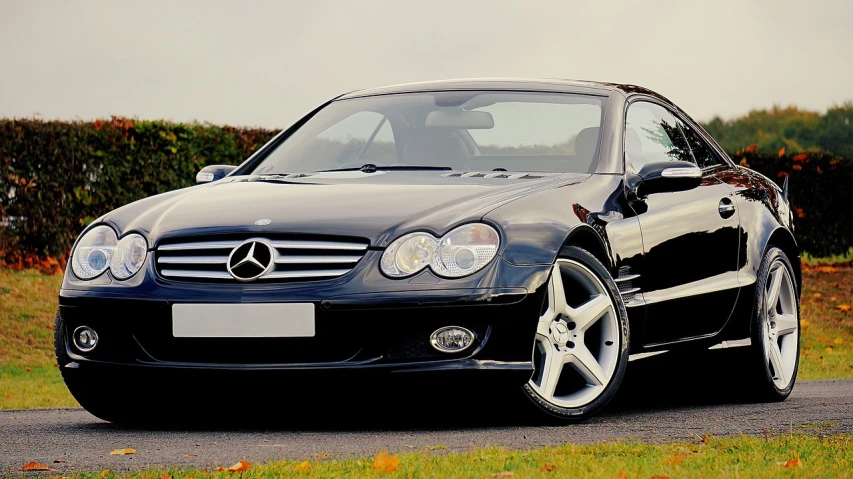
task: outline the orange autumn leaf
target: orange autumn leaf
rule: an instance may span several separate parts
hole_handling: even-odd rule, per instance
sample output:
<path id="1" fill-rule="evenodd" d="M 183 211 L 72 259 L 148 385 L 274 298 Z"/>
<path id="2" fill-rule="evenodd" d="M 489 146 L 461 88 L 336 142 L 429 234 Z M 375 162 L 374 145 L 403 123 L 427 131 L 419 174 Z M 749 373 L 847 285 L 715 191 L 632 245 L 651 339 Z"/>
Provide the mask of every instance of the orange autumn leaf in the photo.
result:
<path id="1" fill-rule="evenodd" d="M 389 455 L 388 451 L 382 451 L 373 458 L 372 467 L 374 471 L 381 473 L 390 473 L 396 471 L 400 462 L 399 456 L 395 455 Z"/>
<path id="2" fill-rule="evenodd" d="M 782 157 L 785 155 L 786 149 L 784 146 L 778 151 L 778 157 Z"/>
<path id="3" fill-rule="evenodd" d="M 163 473 L 160 477 L 160 479 L 172 479 L 172 478 L 169 474 L 165 473 Z"/>
<path id="4" fill-rule="evenodd" d="M 27 471 L 52 471 L 55 470 L 43 464 L 33 461 L 21 466 L 20 470 Z"/>
<path id="5" fill-rule="evenodd" d="M 682 456 L 676 455 L 671 457 L 664 460 L 664 464 L 671 465 L 678 464 L 682 463 L 684 458 Z"/>
<path id="6" fill-rule="evenodd" d="M 797 155 L 792 158 L 794 162 L 804 162 L 808 159 L 808 155 L 806 153 L 802 153 L 802 154 Z"/>
<path id="7" fill-rule="evenodd" d="M 745 157 L 740 160 L 739 164 L 742 166 L 749 168 L 750 165 L 748 163 Z"/>
<path id="8" fill-rule="evenodd" d="M 117 449 L 111 450 L 109 454 L 112 455 L 127 455 L 138 454 L 138 453 L 135 449 L 129 448 L 125 448 L 121 449 Z"/>
<path id="9" fill-rule="evenodd" d="M 757 151 L 758 147 L 756 144 L 752 144 L 754 145 L 749 145 L 746 149 L 746 151 L 751 153 Z"/>
<path id="10" fill-rule="evenodd" d="M 542 469 L 547 472 L 552 472 L 556 469 L 556 465 L 554 464 L 549 463 L 545 463 L 542 465 Z"/>
<path id="11" fill-rule="evenodd" d="M 294 466 L 294 471 L 298 474 L 312 474 L 313 470 L 309 462 L 306 460 Z"/>
<path id="12" fill-rule="evenodd" d="M 819 266 L 815 268 L 815 270 L 821 273 L 828 274 L 832 274 L 840 272 L 840 268 L 835 266 Z"/>
<path id="13" fill-rule="evenodd" d="M 216 468 L 217 472 L 225 472 L 226 470 L 227 469 L 221 466 L 220 466 Z"/>
<path id="14" fill-rule="evenodd" d="M 227 470 L 232 473 L 239 472 L 243 472 L 247 470 L 251 467 L 251 463 L 241 460 L 235 464 L 228 468 Z"/>
<path id="15" fill-rule="evenodd" d="M 817 360 L 821 360 L 824 358 L 821 356 L 816 354 L 810 353 L 806 353 L 805 356 L 806 359 Z"/>
<path id="16" fill-rule="evenodd" d="M 651 476 L 651 479 L 670 479 L 669 476 L 653 475 L 655 476 Z"/>
<path id="17" fill-rule="evenodd" d="M 801 208 L 793 206 L 792 208 L 795 213 L 797 218 L 804 218 L 805 216 L 804 210 Z"/>
<path id="18" fill-rule="evenodd" d="M 842 312 L 847 313 L 851 312 L 852 307 L 848 304 L 840 304 L 835 307 Z"/>
<path id="19" fill-rule="evenodd" d="M 778 178 L 782 178 L 789 177 L 789 175 L 788 173 L 784 171 L 780 171 L 777 175 Z"/>
<path id="20" fill-rule="evenodd" d="M 798 171 L 802 170 L 802 166 L 798 164 L 795 164 L 792 166 L 793 170 Z"/>
<path id="21" fill-rule="evenodd" d="M 784 467 L 788 468 L 801 467 L 802 463 L 798 456 L 794 458 L 785 462 Z"/>
<path id="22" fill-rule="evenodd" d="M 800 320 L 800 324 L 802 329 L 806 329 L 810 326 L 810 322 L 808 320 L 802 319 L 804 320 Z"/>
<path id="23" fill-rule="evenodd" d="M 617 474 L 616 479 L 629 479 L 629 477 L 623 471 L 619 471 Z"/>

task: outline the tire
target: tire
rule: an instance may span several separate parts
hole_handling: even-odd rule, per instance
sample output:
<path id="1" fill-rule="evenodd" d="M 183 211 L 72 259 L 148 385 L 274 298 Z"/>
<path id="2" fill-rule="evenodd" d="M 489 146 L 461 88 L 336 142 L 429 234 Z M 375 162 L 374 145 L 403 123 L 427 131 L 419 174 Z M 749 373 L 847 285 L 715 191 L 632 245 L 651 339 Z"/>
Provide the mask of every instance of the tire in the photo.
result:
<path id="1" fill-rule="evenodd" d="M 58 311 L 55 318 L 54 333 L 54 348 L 61 375 L 67 387 L 77 402 L 87 411 L 100 419 L 110 422 L 128 424 L 137 424 L 143 422 L 144 418 L 140 416 L 133 393 L 128 386 L 129 382 L 126 376 L 110 375 L 108 371 L 102 371 L 81 370 L 68 355 L 66 348 L 68 332 Z"/>
<path id="2" fill-rule="evenodd" d="M 782 250 L 771 246 L 765 254 L 759 269 L 752 315 L 750 319 L 751 343 L 746 352 L 745 364 L 741 366 L 744 382 L 747 386 L 743 391 L 748 395 L 747 399 L 769 402 L 785 400 L 793 390 L 798 370 L 801 334 L 800 317 L 800 300 L 793 269 L 788 258 Z M 781 288 L 789 287 L 788 291 L 780 289 L 776 296 L 778 303 L 771 306 L 768 302 L 774 300 L 770 296 L 770 290 L 773 286 L 772 281 L 778 274 L 783 274 Z M 780 378 L 774 367 L 775 360 L 771 360 L 773 341 L 778 345 L 784 378 Z M 774 337 L 769 337 L 769 332 L 775 329 L 777 333 Z M 783 324 L 788 326 L 785 330 L 791 331 L 783 334 Z"/>
<path id="3" fill-rule="evenodd" d="M 607 269 L 590 252 L 571 246 L 563 249 L 555 264 L 547 285 L 547 298 L 537 328 L 533 351 L 534 372 L 529 382 L 523 386 L 524 393 L 539 409 L 552 417 L 568 421 L 581 421 L 595 414 L 612 399 L 622 382 L 628 362 L 629 352 L 629 326 L 626 310 L 617 286 Z M 567 309 L 563 309 L 557 292 L 562 289 Z"/>

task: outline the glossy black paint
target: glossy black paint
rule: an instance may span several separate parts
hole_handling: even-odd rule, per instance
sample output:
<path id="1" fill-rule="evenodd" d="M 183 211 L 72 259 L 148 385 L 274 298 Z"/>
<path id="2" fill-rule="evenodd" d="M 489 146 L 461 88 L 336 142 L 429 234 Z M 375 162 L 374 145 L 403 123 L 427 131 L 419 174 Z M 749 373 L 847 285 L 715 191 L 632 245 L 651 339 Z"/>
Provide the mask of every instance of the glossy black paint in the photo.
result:
<path id="1" fill-rule="evenodd" d="M 147 237 L 152 252 L 160 242 L 174 237 L 243 234 L 259 237 L 274 233 L 366 239 L 371 247 L 352 272 L 336 279 L 289 283 L 208 284 L 171 281 L 159 276 L 149 256 L 143 271 L 126 281 L 115 281 L 107 273 L 91 281 L 79 281 L 68 268 L 60 294 L 60 313 L 67 327 L 96 321 L 117 344 L 88 355 L 67 348 L 77 368 L 128 366 L 177 369 L 384 369 L 398 371 L 469 369 L 510 371 L 521 377 L 530 373 L 533 338 L 551 265 L 566 245 L 579 245 L 597 256 L 617 279 L 630 277 L 631 294 L 624 296 L 630 321 L 633 352 L 678 347 L 706 347 L 710 343 L 747 337 L 758 266 L 769 243 L 784 249 L 798 266 L 791 211 L 779 188 L 764 176 L 733 164 L 715 142 L 683 112 L 660 96 L 639 87 L 592 82 L 475 80 L 414 84 L 350 93 L 340 98 L 436 90 L 497 90 L 583 93 L 607 97 L 599 164 L 594 174 L 545 174 L 529 179 L 449 177 L 446 171 L 358 171 L 348 175 L 318 174 L 296 179 L 266 180 L 251 176 L 252 167 L 318 110 L 282 132 L 224 179 L 140 200 L 108 213 L 90 226 L 109 224 L 122 236 L 133 231 Z M 181 302 L 313 302 L 321 323 L 336 339 L 375 335 L 371 341 L 360 341 L 350 357 L 314 357 L 309 339 L 237 345 L 246 353 L 217 356 L 202 351 L 226 348 L 228 344 L 180 344 L 163 331 L 170 320 L 170 305 Z M 664 104 L 700 133 L 725 164 L 703 171 L 703 178 L 694 182 L 658 181 L 646 172 L 647 180 L 660 186 L 637 190 L 644 180 L 624 167 L 624 116 L 628 103 L 638 97 Z M 438 236 L 461 224 L 477 221 L 492 224 L 502 236 L 498 257 L 484 269 L 466 278 L 440 279 L 428 271 L 395 281 L 380 274 L 378 263 L 383 249 L 399 235 L 422 230 Z M 402 358 L 393 354 L 413 335 L 419 337 L 450 321 L 478 330 L 479 346 L 460 355 Z M 274 355 L 284 350 L 305 351 L 305 356 Z M 254 226 L 255 219 L 271 219 L 268 225 Z M 199 352 L 196 357 L 177 354 L 179 350 Z M 130 311 L 126 319 L 113 311 Z"/>

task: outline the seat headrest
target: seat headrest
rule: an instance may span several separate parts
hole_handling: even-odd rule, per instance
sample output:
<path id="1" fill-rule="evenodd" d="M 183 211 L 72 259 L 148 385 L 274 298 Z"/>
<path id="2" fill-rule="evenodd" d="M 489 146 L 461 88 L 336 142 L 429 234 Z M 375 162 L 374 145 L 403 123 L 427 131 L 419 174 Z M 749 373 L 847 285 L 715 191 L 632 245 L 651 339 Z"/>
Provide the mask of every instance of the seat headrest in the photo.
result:
<path id="1" fill-rule="evenodd" d="M 599 133 L 600 127 L 591 127 L 581 130 L 577 135 L 575 141 L 575 153 L 579 160 L 588 161 L 592 161 L 598 146 Z"/>

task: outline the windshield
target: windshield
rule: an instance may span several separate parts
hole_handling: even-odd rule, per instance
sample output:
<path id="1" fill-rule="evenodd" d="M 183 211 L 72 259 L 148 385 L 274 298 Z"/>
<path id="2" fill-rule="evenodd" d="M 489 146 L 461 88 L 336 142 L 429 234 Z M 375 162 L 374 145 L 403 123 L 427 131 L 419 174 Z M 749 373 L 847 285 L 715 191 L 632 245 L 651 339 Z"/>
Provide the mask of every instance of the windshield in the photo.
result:
<path id="1" fill-rule="evenodd" d="M 257 165 L 252 174 L 284 174 L 354 168 L 369 164 L 379 167 L 441 167 L 455 170 L 476 171 L 557 172 L 594 172 L 598 162 L 599 134 L 603 115 L 602 98 L 588 95 L 484 91 L 455 91 L 389 95 L 334 101 L 312 117 Z"/>

